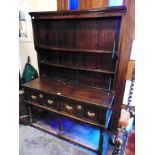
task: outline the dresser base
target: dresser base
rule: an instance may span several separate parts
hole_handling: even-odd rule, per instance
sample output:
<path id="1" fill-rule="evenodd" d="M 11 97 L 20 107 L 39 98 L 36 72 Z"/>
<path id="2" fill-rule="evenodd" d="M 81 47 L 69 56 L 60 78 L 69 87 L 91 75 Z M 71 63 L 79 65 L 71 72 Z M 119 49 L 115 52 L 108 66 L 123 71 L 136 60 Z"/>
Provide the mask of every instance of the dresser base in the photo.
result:
<path id="1" fill-rule="evenodd" d="M 32 117 L 30 119 L 30 124 L 31 126 L 36 128 L 49 134 L 57 137 L 61 139 L 76 145 L 90 150 L 97 153 L 98 154 L 103 154 L 103 152 L 106 152 L 108 137 L 108 136 L 104 130 L 105 129 L 100 129 L 93 127 L 90 125 L 83 123 L 76 123 L 73 121 L 67 118 L 63 117 L 59 117 L 55 114 L 48 114 L 52 116 L 49 116 L 49 118 L 47 113 L 47 116 L 42 115 L 36 119 Z M 94 142 L 95 142 L 95 144 L 91 144 Z M 104 141 L 104 146 L 103 144 Z M 92 135 L 93 133 L 93 137 Z"/>

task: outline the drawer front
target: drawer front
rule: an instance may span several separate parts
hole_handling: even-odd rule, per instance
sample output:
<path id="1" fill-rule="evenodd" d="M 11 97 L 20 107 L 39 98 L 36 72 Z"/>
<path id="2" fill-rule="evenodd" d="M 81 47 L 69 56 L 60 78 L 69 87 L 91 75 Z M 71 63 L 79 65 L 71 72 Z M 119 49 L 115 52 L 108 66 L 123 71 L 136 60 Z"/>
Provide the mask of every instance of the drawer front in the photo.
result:
<path id="1" fill-rule="evenodd" d="M 58 105 L 60 104 L 60 100 L 54 96 L 52 95 L 45 94 L 44 97 L 44 105 L 55 109 L 58 109 Z"/>
<path id="2" fill-rule="evenodd" d="M 54 95 L 43 92 L 45 93 L 40 92 L 42 91 L 37 91 L 28 89 L 28 90 L 25 91 L 25 98 L 27 101 L 31 101 L 48 107 L 64 112 L 70 115 L 73 115 L 79 118 L 81 118 L 88 121 L 100 123 L 101 124 L 105 124 L 106 122 L 107 114 L 108 114 L 107 110 L 98 108 L 94 106 L 87 105 L 83 103 L 82 104 L 79 102 L 73 100 L 60 98 L 59 96 Z"/>
<path id="3" fill-rule="evenodd" d="M 63 104 L 62 111 L 63 111 L 69 114 L 75 115 L 79 117 L 82 117 L 83 112 L 83 108 L 82 105 L 76 102 L 72 101 L 65 100 L 64 102 L 63 100 Z"/>
<path id="4" fill-rule="evenodd" d="M 70 114 L 76 115 L 76 109 L 75 105 L 70 102 L 66 101 L 63 102 L 63 107 L 62 111 L 63 111 Z"/>
<path id="5" fill-rule="evenodd" d="M 42 105 L 43 105 L 43 101 L 44 95 L 40 92 L 39 91 L 27 90 L 27 94 L 26 97 L 27 95 L 27 100 L 30 101 L 41 104 Z"/>
<path id="6" fill-rule="evenodd" d="M 91 121 L 98 122 L 99 123 L 100 122 L 99 118 L 99 114 L 100 114 L 99 110 L 92 108 L 85 107 L 84 112 L 84 113 L 83 117 Z"/>

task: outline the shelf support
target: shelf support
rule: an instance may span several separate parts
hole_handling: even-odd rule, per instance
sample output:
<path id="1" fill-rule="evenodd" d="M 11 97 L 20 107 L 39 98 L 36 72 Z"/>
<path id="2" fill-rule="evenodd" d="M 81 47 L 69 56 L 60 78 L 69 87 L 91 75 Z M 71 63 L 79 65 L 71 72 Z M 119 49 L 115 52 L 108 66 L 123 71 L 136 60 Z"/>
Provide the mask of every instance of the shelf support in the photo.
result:
<path id="1" fill-rule="evenodd" d="M 61 136 L 62 136 L 62 117 L 60 115 L 59 119 L 58 124 L 59 122 L 59 130 L 58 135 Z"/>
<path id="2" fill-rule="evenodd" d="M 114 43 L 112 53 L 112 59 L 113 59 L 116 53 L 116 43 L 118 36 L 118 16 L 116 17 L 115 28 L 115 32 Z"/>
<path id="3" fill-rule="evenodd" d="M 98 155 L 102 155 L 103 145 L 103 141 L 104 129 L 100 129 L 100 137 L 99 142 Z"/>
<path id="4" fill-rule="evenodd" d="M 29 124 L 31 125 L 33 121 L 32 118 L 32 110 L 30 105 L 28 106 L 29 112 Z"/>
<path id="5" fill-rule="evenodd" d="M 111 90 L 111 86 L 112 80 L 110 76 L 109 80 L 109 84 L 108 88 L 109 92 Z"/>

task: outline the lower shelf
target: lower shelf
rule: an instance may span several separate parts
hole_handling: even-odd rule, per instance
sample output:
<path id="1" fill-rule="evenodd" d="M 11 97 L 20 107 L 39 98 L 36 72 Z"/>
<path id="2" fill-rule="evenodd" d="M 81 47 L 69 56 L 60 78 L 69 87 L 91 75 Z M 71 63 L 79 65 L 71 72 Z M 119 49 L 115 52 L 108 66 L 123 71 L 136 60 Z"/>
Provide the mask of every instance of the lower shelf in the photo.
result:
<path id="1" fill-rule="evenodd" d="M 55 134 L 57 134 L 59 130 L 58 122 L 58 118 L 55 116 L 48 113 L 48 114 L 45 115 L 39 118 L 37 118 L 39 119 L 34 122 L 36 123 L 32 123 L 32 126 L 39 127 L 45 130 L 53 132 Z"/>
<path id="2" fill-rule="evenodd" d="M 96 128 L 84 123 L 77 123 L 69 119 L 63 118 L 61 119 L 62 123 L 62 132 L 60 135 L 59 130 L 59 118 L 55 115 L 50 113 L 46 113 L 45 115 L 40 118 L 34 123 L 32 123 L 32 126 L 50 134 L 58 137 L 62 139 L 70 142 L 77 145 L 82 146 L 93 151 L 97 152 L 98 150 L 100 134 L 100 130 L 97 128 Z M 103 149 L 105 152 L 106 147 L 104 144 L 106 144 L 105 141 L 103 145 Z M 104 142 L 106 139 L 107 139 L 107 135 L 105 133 L 104 137 Z"/>
<path id="3" fill-rule="evenodd" d="M 91 126 L 86 124 L 82 124 L 76 123 L 68 119 L 62 119 L 63 133 L 62 131 L 63 136 L 65 136 L 71 139 L 72 139 L 77 142 L 81 143 L 81 144 L 90 146 L 95 149 L 98 149 L 100 134 L 100 130 L 96 128 L 94 128 Z"/>

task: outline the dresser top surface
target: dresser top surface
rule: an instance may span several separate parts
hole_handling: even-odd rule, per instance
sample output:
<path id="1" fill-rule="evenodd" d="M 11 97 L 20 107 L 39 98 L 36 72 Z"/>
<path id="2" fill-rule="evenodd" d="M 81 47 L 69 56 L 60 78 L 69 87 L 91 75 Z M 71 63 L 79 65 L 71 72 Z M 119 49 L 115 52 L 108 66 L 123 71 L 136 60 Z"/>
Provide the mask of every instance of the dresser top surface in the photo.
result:
<path id="1" fill-rule="evenodd" d="M 89 17 L 93 18 L 93 17 L 116 16 L 122 16 L 126 11 L 126 6 L 114 6 L 112 7 L 107 7 L 96 9 L 75 10 L 70 10 L 54 11 L 46 11 L 38 12 L 40 11 L 36 12 L 29 12 L 29 13 L 33 19 L 56 19 L 65 18 L 63 17 L 68 18 L 82 18 Z"/>
<path id="2" fill-rule="evenodd" d="M 34 80 L 23 85 L 24 87 L 33 89 L 46 92 L 60 96 L 61 96 L 78 101 L 83 102 L 89 103 L 95 105 L 106 108 L 111 108 L 112 102 L 114 97 L 114 93 L 108 91 L 92 88 L 81 86 L 73 84 L 65 83 L 61 81 L 50 79 L 42 79 L 38 78 Z"/>

